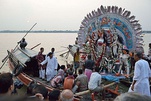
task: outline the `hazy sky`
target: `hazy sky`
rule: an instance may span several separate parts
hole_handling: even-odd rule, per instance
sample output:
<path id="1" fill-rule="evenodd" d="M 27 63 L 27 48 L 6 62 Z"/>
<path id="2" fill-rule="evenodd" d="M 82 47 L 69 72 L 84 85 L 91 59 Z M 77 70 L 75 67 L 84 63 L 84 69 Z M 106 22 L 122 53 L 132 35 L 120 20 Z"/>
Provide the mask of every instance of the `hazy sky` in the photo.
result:
<path id="1" fill-rule="evenodd" d="M 85 16 L 93 10 L 98 10 L 96 9 L 100 7 L 100 5 L 109 6 L 116 6 L 124 8 L 130 11 L 131 11 L 131 15 L 135 15 L 137 20 L 141 21 L 139 22 L 142 26 L 143 30 L 151 30 L 151 0 L 0 0 L 0 30 L 29 30 L 36 22 L 37 24 L 33 30 L 78 30 L 81 22 Z"/>

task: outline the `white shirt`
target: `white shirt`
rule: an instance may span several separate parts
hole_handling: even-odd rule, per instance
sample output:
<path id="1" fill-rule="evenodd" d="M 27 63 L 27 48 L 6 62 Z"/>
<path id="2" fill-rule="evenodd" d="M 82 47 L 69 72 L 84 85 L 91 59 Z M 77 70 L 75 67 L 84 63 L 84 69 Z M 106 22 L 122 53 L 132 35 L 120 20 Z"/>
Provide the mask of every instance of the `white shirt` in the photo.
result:
<path id="1" fill-rule="evenodd" d="M 91 90 L 93 90 L 97 87 L 101 85 L 101 75 L 97 72 L 93 72 L 91 75 L 88 85 L 88 88 Z"/>
<path id="2" fill-rule="evenodd" d="M 51 60 L 49 56 L 47 56 L 47 57 L 41 64 L 43 65 L 47 63 L 46 70 L 46 75 L 49 75 L 54 74 L 55 76 L 55 69 L 57 69 L 58 65 L 57 59 L 54 57 L 51 58 Z"/>
<path id="3" fill-rule="evenodd" d="M 151 72 L 148 62 L 142 59 L 140 60 L 138 60 L 135 64 L 134 75 L 133 80 L 136 80 L 136 82 L 134 86 L 134 92 L 141 93 L 139 94 L 150 96 L 150 90 L 149 79 Z"/>

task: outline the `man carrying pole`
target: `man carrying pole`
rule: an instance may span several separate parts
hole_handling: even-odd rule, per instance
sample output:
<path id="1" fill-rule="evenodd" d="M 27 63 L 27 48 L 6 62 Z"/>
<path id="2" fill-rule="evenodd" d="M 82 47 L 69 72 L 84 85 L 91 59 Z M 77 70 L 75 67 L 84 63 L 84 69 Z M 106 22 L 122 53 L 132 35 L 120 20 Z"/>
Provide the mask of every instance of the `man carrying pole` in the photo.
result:
<path id="1" fill-rule="evenodd" d="M 3 63 L 0 68 L 1 69 L 3 67 L 7 60 L 9 56 L 9 53 L 2 61 Z M 35 23 L 27 33 L 26 33 L 22 39 L 23 39 L 27 36 L 27 35 L 33 28 L 37 23 Z M 13 51 L 16 50 L 17 46 L 18 48 L 19 42 L 14 49 L 13 50 Z M 28 43 L 24 44 L 24 48 L 25 48 L 27 44 Z M 21 43 L 20 45 L 22 46 Z M 26 40 L 24 40 L 24 41 L 25 41 Z"/>

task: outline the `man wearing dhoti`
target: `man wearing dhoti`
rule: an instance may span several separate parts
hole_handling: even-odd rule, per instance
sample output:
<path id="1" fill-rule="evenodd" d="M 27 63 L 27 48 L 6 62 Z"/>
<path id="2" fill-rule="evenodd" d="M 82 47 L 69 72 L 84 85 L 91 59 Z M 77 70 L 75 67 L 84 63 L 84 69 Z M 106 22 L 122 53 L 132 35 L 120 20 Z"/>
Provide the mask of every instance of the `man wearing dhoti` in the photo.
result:
<path id="1" fill-rule="evenodd" d="M 150 89 L 149 80 L 151 72 L 149 65 L 147 61 L 142 59 L 142 53 L 139 53 L 139 52 L 135 54 L 134 57 L 134 58 L 136 61 L 134 69 L 134 73 L 133 82 L 129 90 L 129 92 L 132 91 L 139 93 L 143 95 L 151 96 L 150 95 Z"/>
<path id="2" fill-rule="evenodd" d="M 55 71 L 57 71 L 58 63 L 56 57 L 54 57 L 52 52 L 51 51 L 48 55 L 48 57 L 40 64 L 43 65 L 47 63 L 46 70 L 46 74 L 47 82 L 49 82 L 55 75 Z"/>

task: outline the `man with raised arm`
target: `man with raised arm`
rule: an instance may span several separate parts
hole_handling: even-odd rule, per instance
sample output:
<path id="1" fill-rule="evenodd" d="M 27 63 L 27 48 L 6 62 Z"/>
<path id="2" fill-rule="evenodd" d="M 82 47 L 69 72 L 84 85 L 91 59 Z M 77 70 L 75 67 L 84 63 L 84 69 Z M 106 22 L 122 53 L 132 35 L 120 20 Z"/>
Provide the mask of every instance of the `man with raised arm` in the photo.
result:
<path id="1" fill-rule="evenodd" d="M 48 55 L 48 56 L 42 63 L 41 61 L 41 65 L 43 65 L 47 63 L 46 69 L 46 73 L 47 83 L 55 76 L 55 71 L 57 71 L 58 63 L 56 57 L 54 57 L 52 52 L 51 51 Z"/>

